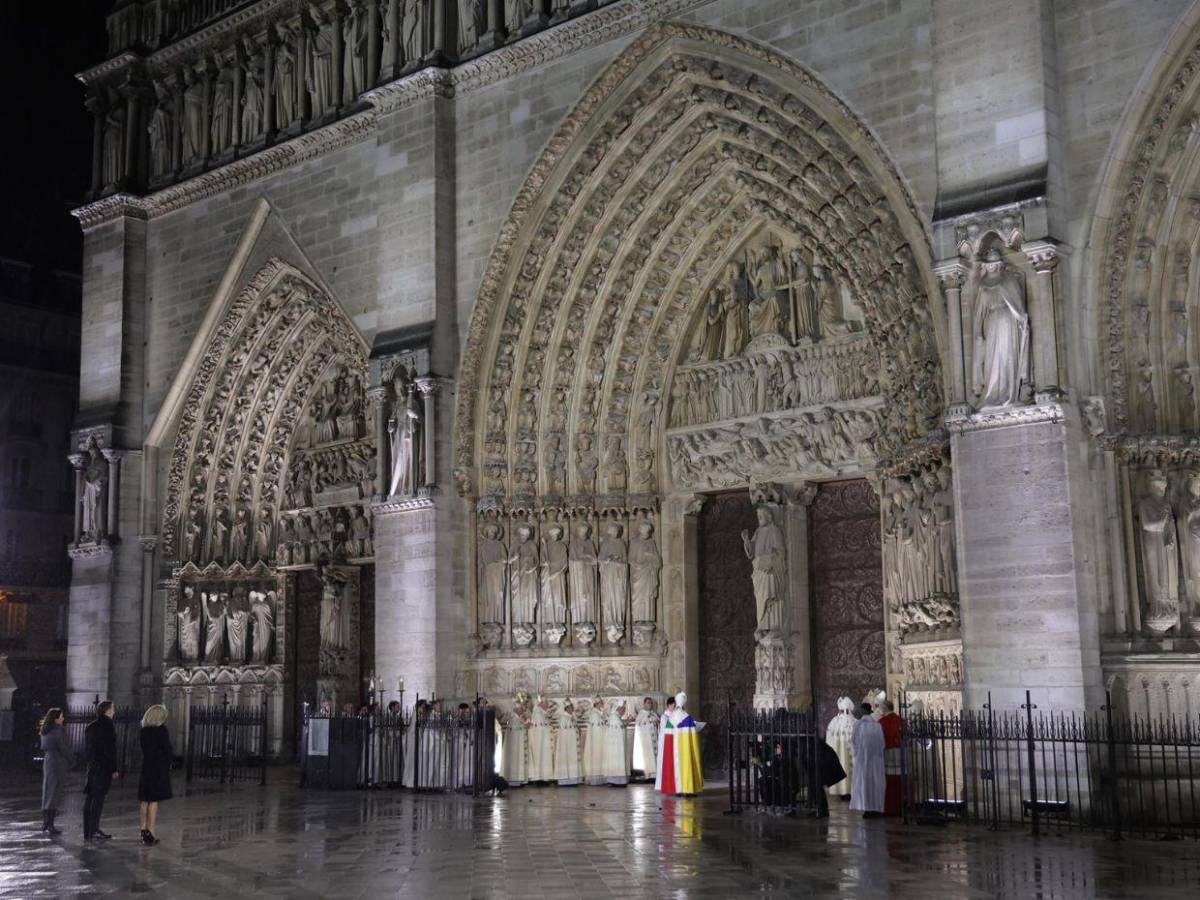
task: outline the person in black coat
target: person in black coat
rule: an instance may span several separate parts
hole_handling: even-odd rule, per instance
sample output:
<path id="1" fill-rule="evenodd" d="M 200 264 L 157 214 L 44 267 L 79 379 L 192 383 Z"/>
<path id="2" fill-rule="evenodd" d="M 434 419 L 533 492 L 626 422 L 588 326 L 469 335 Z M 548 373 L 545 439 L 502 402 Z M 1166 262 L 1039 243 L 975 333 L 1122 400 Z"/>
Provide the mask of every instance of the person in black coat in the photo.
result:
<path id="1" fill-rule="evenodd" d="M 150 845 L 159 843 L 155 833 L 157 819 L 158 803 L 172 798 L 171 771 L 173 755 L 167 727 L 167 711 L 164 706 L 156 704 L 148 708 L 142 720 L 140 739 L 143 760 L 138 789 L 141 823 L 141 836 L 144 843 Z"/>
<path id="2" fill-rule="evenodd" d="M 814 815 L 819 818 L 829 817 L 828 798 L 828 788 L 847 777 L 837 753 L 818 733 L 810 739 L 806 738 L 799 743 L 800 759 L 800 766 L 804 773 L 807 783 L 811 802 L 814 808 Z M 815 745 L 816 753 L 812 752 Z"/>
<path id="3" fill-rule="evenodd" d="M 43 752 L 43 789 L 42 802 L 43 818 L 42 831 L 53 836 L 62 833 L 55 825 L 56 812 L 62 801 L 66 782 L 75 763 L 75 755 L 71 749 L 65 727 L 65 718 L 63 709 L 55 707 L 48 710 L 39 727 L 40 745 Z"/>
<path id="4" fill-rule="evenodd" d="M 112 701 L 105 700 L 98 703 L 96 719 L 85 728 L 86 794 L 83 810 L 83 832 L 85 841 L 111 838 L 110 834 L 104 832 L 98 827 L 106 795 L 117 772 L 116 730 L 113 721 L 115 710 Z"/>

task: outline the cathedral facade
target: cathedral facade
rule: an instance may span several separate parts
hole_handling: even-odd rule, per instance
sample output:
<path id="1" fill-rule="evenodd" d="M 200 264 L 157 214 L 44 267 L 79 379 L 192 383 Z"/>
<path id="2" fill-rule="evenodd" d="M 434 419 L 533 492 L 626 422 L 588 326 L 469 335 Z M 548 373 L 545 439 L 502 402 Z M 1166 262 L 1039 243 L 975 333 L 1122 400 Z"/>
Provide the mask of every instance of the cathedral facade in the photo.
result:
<path id="1" fill-rule="evenodd" d="M 833 709 L 837 696 L 900 690 L 938 710 L 1035 702 L 1043 709 L 1096 709 L 1106 696 L 1138 712 L 1194 711 L 1200 703 L 1200 415 L 1195 398 L 1200 222 L 1200 5 L 1183 0 L 830 2 L 783 0 L 124 0 L 109 15 L 110 58 L 80 74 L 95 121 L 91 200 L 75 213 L 85 233 L 84 304 L 68 663 L 70 697 L 168 702 L 178 723 L 197 702 L 267 703 L 277 752 L 285 752 L 298 706 L 436 696 L 639 698 L 686 690 L 704 720 L 729 703 Z"/>

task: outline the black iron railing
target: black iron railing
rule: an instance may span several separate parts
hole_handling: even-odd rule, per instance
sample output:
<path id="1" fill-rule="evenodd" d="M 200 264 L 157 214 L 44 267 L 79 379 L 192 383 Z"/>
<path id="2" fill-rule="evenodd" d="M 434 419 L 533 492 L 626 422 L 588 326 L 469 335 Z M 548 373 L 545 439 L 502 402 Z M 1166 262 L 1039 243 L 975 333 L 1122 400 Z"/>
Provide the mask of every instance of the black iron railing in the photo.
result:
<path id="1" fill-rule="evenodd" d="M 189 713 L 186 780 L 218 780 L 222 783 L 255 781 L 266 784 L 268 717 L 266 699 L 257 705 L 230 705 L 227 695 L 220 705 L 192 706 Z"/>
<path id="2" fill-rule="evenodd" d="M 303 707 L 300 786 L 338 788 L 403 787 L 421 791 L 470 793 L 477 796 L 491 791 L 495 786 L 496 710 L 478 704 L 466 712 L 376 712 L 357 715 L 333 715 L 314 712 L 307 703 Z"/>
<path id="3" fill-rule="evenodd" d="M 1110 699 L 1100 711 L 1081 713 L 1039 711 L 1028 693 L 1024 704 L 1015 711 L 967 710 L 955 715 L 928 715 L 904 709 L 905 813 L 919 822 L 955 820 L 996 828 L 1017 826 L 1028 827 L 1034 835 L 1047 831 L 1103 830 L 1118 838 L 1126 834 L 1167 838 L 1200 838 L 1200 717 L 1194 714 L 1150 718 L 1119 714 Z"/>
<path id="4" fill-rule="evenodd" d="M 116 731 L 117 767 L 118 772 L 140 772 L 142 759 L 140 741 L 141 720 L 144 710 L 138 707 L 116 707 L 113 720 Z M 13 742 L 19 748 L 17 756 L 33 767 L 40 768 L 44 759 L 37 730 L 45 713 L 45 709 L 34 707 L 18 711 L 14 716 Z M 70 746 L 81 766 L 84 762 L 85 746 L 85 729 L 96 717 L 94 706 L 66 708 L 64 726 Z"/>
<path id="5" fill-rule="evenodd" d="M 778 710 L 771 712 L 738 709 L 731 701 L 727 711 L 726 751 L 729 762 L 729 812 L 739 812 L 749 808 L 779 812 L 814 811 L 817 807 L 817 791 L 821 790 L 820 753 L 816 752 L 818 743 L 823 740 L 808 712 Z"/>

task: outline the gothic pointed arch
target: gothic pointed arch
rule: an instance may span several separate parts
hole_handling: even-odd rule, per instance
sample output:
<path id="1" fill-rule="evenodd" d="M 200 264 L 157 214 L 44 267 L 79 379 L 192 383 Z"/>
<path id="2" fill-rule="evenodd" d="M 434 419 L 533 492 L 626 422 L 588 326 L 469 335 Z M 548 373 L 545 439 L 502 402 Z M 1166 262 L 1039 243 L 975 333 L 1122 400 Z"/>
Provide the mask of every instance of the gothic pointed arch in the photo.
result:
<path id="1" fill-rule="evenodd" d="M 908 189 L 869 129 L 809 71 L 765 48 L 725 33 L 695 26 L 668 24 L 652 27 L 601 74 L 550 140 L 514 203 L 485 272 L 461 360 L 454 434 L 459 493 L 482 498 L 658 493 L 680 486 L 665 439 L 677 370 L 695 362 L 704 304 L 734 263 L 740 285 L 747 284 L 750 254 L 796 252 L 808 268 L 818 265 L 857 315 L 867 356 L 875 354 L 878 386 L 853 415 L 825 408 L 816 398 L 808 419 L 783 421 L 766 415 L 753 430 L 808 429 L 820 442 L 867 445 L 873 460 L 893 454 L 937 428 L 943 406 L 942 323 L 927 237 Z M 743 433 L 737 440 L 753 454 L 754 435 Z M 755 349 L 775 353 L 770 334 Z"/>
<path id="2" fill-rule="evenodd" d="M 326 404 L 330 379 L 338 379 L 350 399 L 345 405 L 347 440 L 352 441 L 365 434 L 360 409 L 351 409 L 365 382 L 368 346 L 339 303 L 309 276 L 280 257 L 270 257 L 223 311 L 216 327 L 207 334 L 199 361 L 188 382 L 170 456 L 162 519 L 162 543 L 165 559 L 199 565 L 248 563 L 271 560 L 280 510 L 298 505 L 288 496 L 290 464 L 315 405 Z"/>

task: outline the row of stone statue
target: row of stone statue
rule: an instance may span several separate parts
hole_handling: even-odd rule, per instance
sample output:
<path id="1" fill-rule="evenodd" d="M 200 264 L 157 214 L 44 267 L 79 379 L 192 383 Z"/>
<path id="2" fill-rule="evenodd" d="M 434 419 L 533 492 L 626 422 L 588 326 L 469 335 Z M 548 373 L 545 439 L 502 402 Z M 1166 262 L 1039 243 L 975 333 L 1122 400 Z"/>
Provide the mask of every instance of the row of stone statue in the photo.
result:
<path id="1" fill-rule="evenodd" d="M 297 437 L 297 447 L 318 447 L 336 442 L 359 439 L 365 435 L 364 408 L 364 394 L 361 376 L 342 365 L 317 390 L 308 407 L 306 421 Z"/>
<path id="2" fill-rule="evenodd" d="M 842 352 L 819 354 L 794 349 L 769 351 L 678 371 L 672 384 L 669 428 L 682 427 L 801 407 L 878 396 L 880 388 L 872 350 L 864 341 L 859 352 Z"/>
<path id="3" fill-rule="evenodd" d="M 363 441 L 353 444 L 294 456 L 284 497 L 287 508 L 298 509 L 314 506 L 314 499 L 329 491 L 351 490 L 353 496 L 360 499 L 370 498 L 374 489 L 376 463 L 376 451 L 373 443 Z"/>
<path id="4" fill-rule="evenodd" d="M 544 27 L 549 16 L 566 16 L 570 0 L 504 0 L 504 22 L 489 23 L 491 0 L 456 0 L 443 6 L 431 0 L 323 0 L 302 5 L 301 14 L 240 35 L 229 45 L 214 49 L 200 60 L 152 78 L 153 97 L 130 75 L 120 86 L 110 85 L 96 89 L 88 101 L 98 123 L 94 190 L 110 190 L 136 174 L 140 131 L 145 133 L 150 180 L 158 183 L 212 161 L 230 157 L 238 147 L 257 148 L 268 135 L 300 129 L 302 123 L 321 123 L 354 105 L 363 92 L 437 58 L 465 56 L 473 52 L 489 29 L 494 41 Z M 445 9 L 446 22 L 435 22 L 436 9 Z"/>
<path id="5" fill-rule="evenodd" d="M 327 508 L 281 516 L 276 546 L 275 563 L 280 566 L 315 564 L 324 560 L 368 558 L 374 556 L 371 509 L 365 505 Z"/>
<path id="6" fill-rule="evenodd" d="M 1145 489 L 1136 504 L 1136 523 L 1141 566 L 1144 608 L 1143 623 L 1151 632 L 1164 633 L 1177 628 L 1200 634 L 1200 471 L 1189 472 L 1182 479 L 1176 502 L 1172 502 L 1170 480 L 1164 471 L 1156 469 L 1148 472 Z"/>
<path id="7" fill-rule="evenodd" d="M 742 251 L 740 258 L 728 264 L 705 300 L 703 321 L 696 334 L 692 355 L 697 362 L 730 359 L 743 353 L 751 343 L 766 335 L 776 335 L 792 343 L 810 342 L 846 335 L 862 326 L 845 318 L 841 285 L 832 270 L 798 247 L 786 247 L 769 235 Z"/>
<path id="8" fill-rule="evenodd" d="M 881 493 L 883 587 L 885 603 L 895 617 L 896 626 L 901 633 L 957 626 L 958 621 L 957 582 L 954 531 L 954 517 L 950 464 L 942 462 L 934 467 L 904 478 L 887 479 Z"/>
<path id="9" fill-rule="evenodd" d="M 594 538 L 592 523 L 582 519 L 569 524 L 554 520 L 541 525 L 541 539 L 537 539 L 538 524 L 529 519 L 513 519 L 508 543 L 502 522 L 487 517 L 480 524 L 477 551 L 480 640 L 485 647 L 504 647 L 506 627 L 511 633 L 511 646 L 528 647 L 537 643 L 539 626 L 544 645 L 559 646 L 573 624 L 575 646 L 591 646 L 602 627 L 606 644 L 623 645 L 631 616 L 633 623 L 633 645 L 646 646 L 652 641 L 656 622 L 662 560 L 653 523 L 646 518 L 632 522 L 633 536 L 626 541 L 624 523 L 614 519 L 602 522 L 599 542 Z"/>
<path id="10" fill-rule="evenodd" d="M 272 661 L 276 598 L 275 590 L 259 590 L 241 585 L 223 585 L 200 591 L 198 604 L 194 585 L 183 585 L 181 606 L 177 612 L 179 655 L 183 662 L 190 663 L 242 665 L 246 663 L 247 641 L 251 644 L 251 663 L 265 665 Z M 204 634 L 203 653 L 201 657 L 201 630 Z"/>

